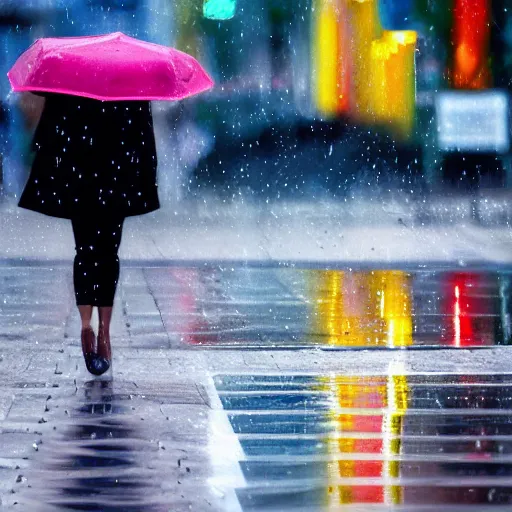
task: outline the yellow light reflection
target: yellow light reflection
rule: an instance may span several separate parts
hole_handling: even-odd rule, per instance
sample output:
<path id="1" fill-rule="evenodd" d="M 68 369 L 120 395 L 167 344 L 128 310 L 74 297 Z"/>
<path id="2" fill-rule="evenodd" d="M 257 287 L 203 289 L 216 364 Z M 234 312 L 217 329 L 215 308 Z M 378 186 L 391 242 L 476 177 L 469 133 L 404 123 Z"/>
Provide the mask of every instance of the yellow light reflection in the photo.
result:
<path id="1" fill-rule="evenodd" d="M 371 48 L 371 57 L 372 82 L 374 85 L 374 90 L 371 99 L 371 103 L 370 107 L 377 123 L 383 124 L 387 122 L 388 118 L 388 92 L 389 88 L 387 75 L 388 69 L 388 62 L 390 54 L 390 45 L 381 39 L 372 41 Z"/>
<path id="2" fill-rule="evenodd" d="M 315 100 L 318 109 L 324 116 L 331 116 L 347 111 L 349 104 L 349 60 L 347 44 L 346 15 L 345 0 L 314 0 L 313 36 L 314 44 L 314 50 L 312 54 L 312 64 Z"/>
<path id="3" fill-rule="evenodd" d="M 397 479 L 400 475 L 400 464 L 396 456 L 401 453 L 401 444 L 403 428 L 403 421 L 408 405 L 409 390 L 407 381 L 407 377 L 403 373 L 404 369 L 391 364 L 389 370 L 387 388 L 388 414 L 384 414 L 383 423 L 383 452 L 386 463 L 384 470 L 384 476 L 390 479 Z M 398 504 L 403 502 L 403 490 L 401 486 L 393 484 L 389 484 L 385 486 L 385 502 L 389 504 Z"/>
<path id="4" fill-rule="evenodd" d="M 417 34 L 413 31 L 384 31 L 381 38 L 372 42 L 370 55 L 373 90 L 371 101 L 371 107 L 376 123 L 388 125 L 396 136 L 403 139 L 409 137 L 413 133 L 415 121 L 415 98 L 416 94 L 415 81 L 415 53 Z"/>
<path id="5" fill-rule="evenodd" d="M 360 504 L 366 503 L 394 505 L 404 502 L 401 488 L 395 481 L 400 475 L 400 463 L 397 459 L 401 451 L 401 438 L 403 430 L 403 421 L 408 405 L 409 390 L 406 376 L 398 372 L 404 372 L 403 368 L 391 365 L 387 376 L 356 377 L 352 376 L 335 376 L 321 381 L 321 389 L 328 391 L 332 404 L 329 415 L 333 422 L 334 430 L 327 440 L 327 449 L 331 459 L 328 463 L 328 472 L 329 483 L 326 496 L 328 508 L 337 509 L 339 505 L 355 503 Z M 381 479 L 376 483 L 348 485 L 344 482 L 348 478 L 364 478 Z"/>
<path id="6" fill-rule="evenodd" d="M 378 0 L 347 0 L 351 37 L 351 47 L 353 87 L 352 91 L 353 95 L 352 109 L 357 118 L 363 121 L 373 121 L 372 103 L 373 89 L 371 71 L 371 53 L 372 41 L 380 37 L 381 29 L 378 12 Z"/>
<path id="7" fill-rule="evenodd" d="M 348 333 L 347 328 L 350 326 L 345 322 L 342 286 L 344 276 L 343 272 L 337 271 L 311 271 L 311 295 L 314 301 L 313 314 L 314 323 L 313 332 L 327 337 L 327 344 L 334 345 L 338 344 L 343 337 L 343 333 Z"/>
<path id="8" fill-rule="evenodd" d="M 345 273 L 341 271 L 312 271 L 309 275 L 313 324 L 311 328 L 313 336 L 319 336 L 327 344 L 335 346 L 373 346 L 404 347 L 412 344 L 412 294 L 410 278 L 405 272 L 397 271 L 355 272 Z"/>
<path id="9" fill-rule="evenodd" d="M 347 112 L 357 121 L 368 124 L 377 123 L 390 129 L 395 137 L 405 139 L 413 135 L 415 119 L 415 51 L 417 36 L 415 31 L 383 31 L 378 12 L 378 0 L 314 0 L 312 68 L 313 90 L 318 110 L 325 115 L 334 115 Z"/>
<path id="10" fill-rule="evenodd" d="M 389 271 L 375 271 L 368 274 L 368 281 L 369 295 L 375 302 L 375 307 L 382 322 L 381 332 L 377 334 L 378 344 L 390 347 L 408 346 L 412 344 L 412 294 L 410 278 L 406 272 L 400 271 Z"/>

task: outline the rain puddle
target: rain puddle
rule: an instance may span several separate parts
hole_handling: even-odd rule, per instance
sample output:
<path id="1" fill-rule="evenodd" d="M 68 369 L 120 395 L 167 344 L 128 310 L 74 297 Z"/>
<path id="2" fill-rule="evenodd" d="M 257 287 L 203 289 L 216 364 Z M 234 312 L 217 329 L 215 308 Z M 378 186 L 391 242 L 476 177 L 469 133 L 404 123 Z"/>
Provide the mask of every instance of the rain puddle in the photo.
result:
<path id="1" fill-rule="evenodd" d="M 327 375 L 217 375 L 214 382 L 241 449 L 237 459 L 244 478 L 235 489 L 243 511 L 379 510 L 408 511 L 444 510 L 457 511 L 509 510 L 512 505 L 512 375 L 390 375 L 351 376 L 331 374 Z"/>
<path id="2" fill-rule="evenodd" d="M 201 269 L 148 269 L 145 273 L 149 288 L 157 304 L 168 335 L 179 340 L 182 346 L 220 348 L 301 348 L 314 346 L 328 350 L 351 349 L 373 349 L 486 347 L 511 344 L 512 286 L 510 272 L 459 270 L 428 271 L 380 270 L 333 270 L 230 267 L 215 266 Z"/>

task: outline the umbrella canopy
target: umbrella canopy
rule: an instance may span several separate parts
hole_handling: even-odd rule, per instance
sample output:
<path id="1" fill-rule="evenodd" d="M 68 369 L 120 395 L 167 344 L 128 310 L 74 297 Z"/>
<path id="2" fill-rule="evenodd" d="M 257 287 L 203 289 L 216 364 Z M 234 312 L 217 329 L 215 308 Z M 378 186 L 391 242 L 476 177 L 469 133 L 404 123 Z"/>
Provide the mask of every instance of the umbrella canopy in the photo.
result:
<path id="1" fill-rule="evenodd" d="M 138 100 L 179 100 L 205 91 L 213 87 L 213 81 L 199 63 L 191 56 L 175 49 L 131 38 L 120 32 L 98 36 L 59 38 L 43 38 L 38 40 L 26 51 L 22 54 L 8 73 L 9 80 L 14 91 L 49 92 L 78 96 L 107 101 Z"/>

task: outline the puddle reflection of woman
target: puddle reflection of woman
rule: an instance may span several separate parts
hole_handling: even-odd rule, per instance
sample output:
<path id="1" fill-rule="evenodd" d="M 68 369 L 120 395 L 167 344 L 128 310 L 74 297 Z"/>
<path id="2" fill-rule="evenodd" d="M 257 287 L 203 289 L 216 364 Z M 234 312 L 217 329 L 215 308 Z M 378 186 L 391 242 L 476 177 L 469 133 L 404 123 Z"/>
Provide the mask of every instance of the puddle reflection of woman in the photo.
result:
<path id="1" fill-rule="evenodd" d="M 82 323 L 81 338 L 83 354 L 87 368 L 92 374 L 101 375 L 111 367 L 110 325 L 115 294 L 119 276 L 118 250 L 120 245 L 124 219 L 129 216 L 145 214 L 159 208 L 156 179 L 157 160 L 150 101 L 106 102 L 58 94 L 45 94 L 45 104 L 32 142 L 35 155 L 29 179 L 19 201 L 19 206 L 51 216 L 70 219 L 74 233 L 76 253 L 73 270 L 75 296 Z M 91 324 L 93 307 L 98 308 L 99 326 L 97 339 Z"/>

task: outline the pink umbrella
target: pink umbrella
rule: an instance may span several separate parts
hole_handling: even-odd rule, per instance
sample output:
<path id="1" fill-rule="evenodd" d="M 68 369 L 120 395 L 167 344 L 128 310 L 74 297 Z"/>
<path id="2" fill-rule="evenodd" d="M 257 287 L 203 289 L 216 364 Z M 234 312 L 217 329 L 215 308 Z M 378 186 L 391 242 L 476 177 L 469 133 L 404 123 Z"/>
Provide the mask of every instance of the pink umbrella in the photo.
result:
<path id="1" fill-rule="evenodd" d="M 213 81 L 199 63 L 191 56 L 172 48 L 166 47 L 132 38 L 120 32 L 98 36 L 59 38 L 43 38 L 38 40 L 26 51 L 22 54 L 8 73 L 13 91 L 51 92 L 111 101 L 134 100 L 179 100 L 205 91 L 213 87 Z"/>

